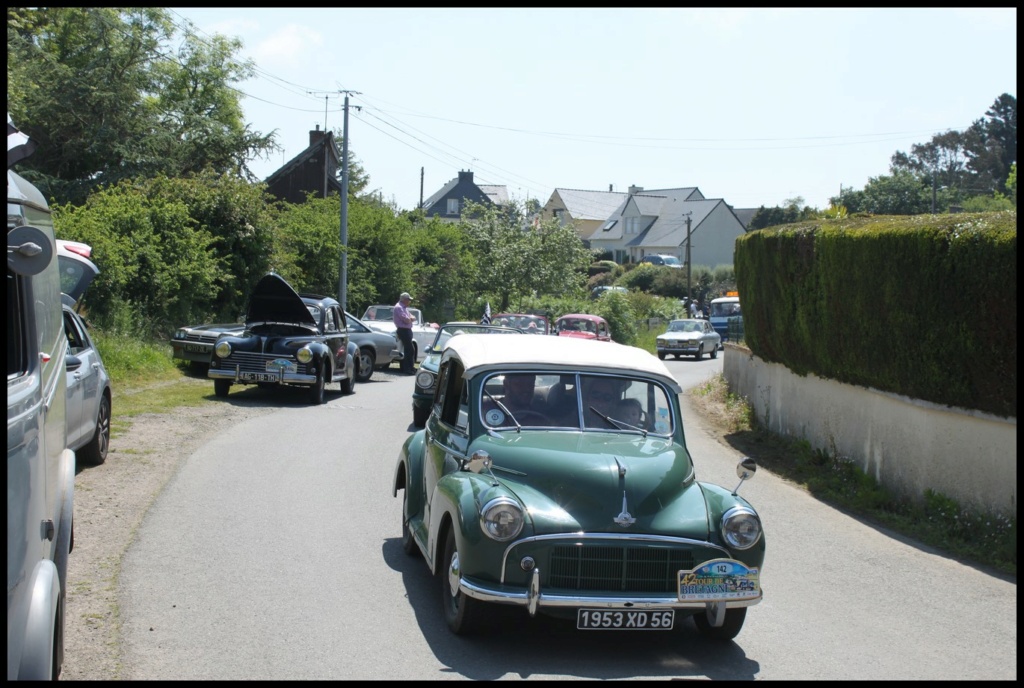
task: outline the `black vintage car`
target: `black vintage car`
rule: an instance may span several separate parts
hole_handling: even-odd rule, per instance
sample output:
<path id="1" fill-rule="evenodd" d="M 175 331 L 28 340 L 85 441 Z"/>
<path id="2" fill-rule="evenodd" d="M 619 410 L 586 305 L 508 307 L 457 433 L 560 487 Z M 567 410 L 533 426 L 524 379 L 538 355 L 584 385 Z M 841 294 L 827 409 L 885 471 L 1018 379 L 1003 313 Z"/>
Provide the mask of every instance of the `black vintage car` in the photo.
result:
<path id="1" fill-rule="evenodd" d="M 311 404 L 323 404 L 325 385 L 338 382 L 343 394 L 353 394 L 358 371 L 358 347 L 349 340 L 344 311 L 335 298 L 307 294 L 301 297 L 281 276 L 270 272 L 260 280 L 250 297 L 244 331 L 238 335 L 223 334 L 215 344 L 207 376 L 214 380 L 216 396 L 226 397 L 232 384 L 270 386 L 287 385 L 308 387 Z"/>

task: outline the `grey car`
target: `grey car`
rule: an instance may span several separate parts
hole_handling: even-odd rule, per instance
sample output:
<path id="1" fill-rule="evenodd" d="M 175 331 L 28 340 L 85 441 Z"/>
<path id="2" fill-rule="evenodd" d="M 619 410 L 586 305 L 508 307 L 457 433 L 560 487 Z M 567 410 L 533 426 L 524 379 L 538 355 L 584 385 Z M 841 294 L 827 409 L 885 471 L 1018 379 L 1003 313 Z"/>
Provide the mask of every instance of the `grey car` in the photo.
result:
<path id="1" fill-rule="evenodd" d="M 357 378 L 358 382 L 367 382 L 371 377 L 374 369 L 387 369 L 394 362 L 402 360 L 401 345 L 396 334 L 377 331 L 370 328 L 355 316 L 346 311 L 347 327 L 350 341 L 355 343 L 359 349 L 359 356 Z"/>
<path id="2" fill-rule="evenodd" d="M 105 462 L 109 448 L 112 401 L 111 380 L 87 327 L 76 309 L 86 288 L 100 270 L 90 259 L 92 249 L 86 244 L 56 240 L 57 254 L 61 277 L 63 322 L 65 335 L 69 345 L 68 365 L 66 374 L 67 396 L 66 422 L 67 428 L 67 446 L 76 452 L 76 462 L 80 465 L 99 465 Z"/>

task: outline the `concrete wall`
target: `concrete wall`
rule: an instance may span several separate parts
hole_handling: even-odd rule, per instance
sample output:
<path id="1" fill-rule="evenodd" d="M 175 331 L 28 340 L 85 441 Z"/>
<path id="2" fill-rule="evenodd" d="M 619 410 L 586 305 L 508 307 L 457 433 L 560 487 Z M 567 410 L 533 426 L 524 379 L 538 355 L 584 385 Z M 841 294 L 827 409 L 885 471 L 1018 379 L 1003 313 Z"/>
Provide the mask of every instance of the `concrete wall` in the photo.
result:
<path id="1" fill-rule="evenodd" d="M 811 375 L 800 377 L 779 364 L 765 362 L 740 345 L 725 344 L 723 371 L 731 392 L 747 399 L 760 423 L 774 433 L 803 439 L 834 456 L 846 457 L 887 487 L 910 497 L 920 497 L 927 488 L 957 500 L 962 505 L 1017 517 L 1016 446 L 1016 419 L 1004 419 L 979 412 L 943 406 L 862 387 L 835 382 Z"/>

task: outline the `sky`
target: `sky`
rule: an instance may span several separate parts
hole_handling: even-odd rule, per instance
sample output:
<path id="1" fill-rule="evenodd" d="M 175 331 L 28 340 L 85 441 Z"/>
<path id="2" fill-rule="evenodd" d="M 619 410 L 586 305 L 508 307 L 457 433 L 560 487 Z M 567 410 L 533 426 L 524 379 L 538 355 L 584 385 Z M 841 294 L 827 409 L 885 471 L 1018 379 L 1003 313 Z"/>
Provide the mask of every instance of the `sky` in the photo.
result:
<path id="1" fill-rule="evenodd" d="M 239 84 L 245 120 L 255 132 L 274 133 L 282 150 L 249 165 L 263 179 L 308 147 L 311 129 L 342 130 L 347 93 L 349 154 L 369 175 L 368 189 L 403 210 L 415 208 L 464 170 L 472 170 L 475 183 L 505 185 L 512 199 L 547 201 L 556 188 L 607 191 L 697 187 L 706 199 L 721 199 L 736 208 L 784 206 L 793 198 L 823 210 L 842 188 L 863 189 L 871 178 L 889 174 L 890 157 L 947 130 L 967 130 L 1004 92 L 1016 97 L 1017 10 L 1012 8 L 897 9 L 871 8 L 808 9 L 384 8 L 169 8 L 179 26 L 191 22 L 200 38 L 220 34 L 243 41 L 237 57 L 254 61 L 257 76 Z"/>

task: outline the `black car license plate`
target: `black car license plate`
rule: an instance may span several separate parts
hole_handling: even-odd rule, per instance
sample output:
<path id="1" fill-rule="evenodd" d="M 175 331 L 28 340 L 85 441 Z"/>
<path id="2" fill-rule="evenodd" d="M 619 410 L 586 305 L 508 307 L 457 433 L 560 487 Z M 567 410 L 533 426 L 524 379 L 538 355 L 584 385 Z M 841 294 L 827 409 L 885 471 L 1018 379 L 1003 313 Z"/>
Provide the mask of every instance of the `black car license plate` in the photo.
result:
<path id="1" fill-rule="evenodd" d="M 187 352 L 200 353 L 208 352 L 210 348 L 208 345 L 196 344 L 185 344 L 183 349 Z"/>
<path id="2" fill-rule="evenodd" d="M 240 380 L 259 382 L 278 382 L 279 376 L 274 373 L 258 373 L 244 372 L 239 374 Z"/>
<path id="3" fill-rule="evenodd" d="M 579 609 L 577 620 L 577 629 L 584 630 L 668 630 L 672 629 L 674 622 L 674 610 L 643 610 L 621 609 L 611 610 L 603 609 Z"/>

